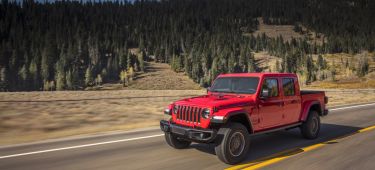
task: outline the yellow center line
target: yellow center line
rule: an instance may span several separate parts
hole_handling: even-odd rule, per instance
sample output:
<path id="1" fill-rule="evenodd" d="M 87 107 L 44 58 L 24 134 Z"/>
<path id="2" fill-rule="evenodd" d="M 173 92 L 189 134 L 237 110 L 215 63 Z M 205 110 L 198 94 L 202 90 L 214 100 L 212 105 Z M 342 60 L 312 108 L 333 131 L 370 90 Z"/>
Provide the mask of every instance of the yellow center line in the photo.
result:
<path id="1" fill-rule="evenodd" d="M 246 170 L 253 170 L 258 169 L 262 167 L 268 166 L 269 165 L 283 160 L 291 156 L 280 156 L 282 157 L 277 157 L 261 163 L 245 168 L 243 169 Z"/>
<path id="2" fill-rule="evenodd" d="M 365 132 L 371 130 L 375 129 L 375 126 L 371 126 L 363 129 L 358 130 L 359 133 Z"/>
<path id="3" fill-rule="evenodd" d="M 355 132 L 348 135 L 346 135 L 324 142 L 315 144 L 301 148 L 294 149 L 280 152 L 272 155 L 252 161 L 248 163 L 238 165 L 227 168 L 226 170 L 236 170 L 240 169 L 249 170 L 253 170 L 261 168 L 281 161 L 293 156 L 295 156 L 301 153 L 306 152 L 320 148 L 328 144 L 335 143 L 337 143 L 337 140 L 346 138 L 355 134 L 361 133 L 375 129 L 375 124 L 374 126 L 370 126 L 359 130 Z"/>
<path id="4" fill-rule="evenodd" d="M 248 167 L 253 165 L 258 164 L 263 162 L 274 158 L 283 156 L 288 155 L 295 154 L 297 152 L 302 152 L 302 150 L 300 149 L 288 149 L 290 150 L 285 150 L 268 156 L 256 159 L 252 161 L 247 163 L 234 166 L 230 167 L 224 170 L 237 170 Z"/>
<path id="5" fill-rule="evenodd" d="M 302 148 L 301 149 L 305 152 L 313 150 L 321 147 L 327 144 L 323 143 L 319 143 L 317 144 L 316 144 Z"/>

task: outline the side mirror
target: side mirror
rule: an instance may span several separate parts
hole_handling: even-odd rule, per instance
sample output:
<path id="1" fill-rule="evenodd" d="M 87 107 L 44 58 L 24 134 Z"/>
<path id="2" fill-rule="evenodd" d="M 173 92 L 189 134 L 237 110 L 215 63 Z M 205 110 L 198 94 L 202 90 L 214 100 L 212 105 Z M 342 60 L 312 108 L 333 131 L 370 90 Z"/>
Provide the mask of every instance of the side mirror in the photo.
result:
<path id="1" fill-rule="evenodd" d="M 262 89 L 261 96 L 262 99 L 265 99 L 269 97 L 269 89 Z"/>
<path id="2" fill-rule="evenodd" d="M 211 89 L 209 86 L 206 90 L 208 90 L 206 92 L 208 93 Z"/>

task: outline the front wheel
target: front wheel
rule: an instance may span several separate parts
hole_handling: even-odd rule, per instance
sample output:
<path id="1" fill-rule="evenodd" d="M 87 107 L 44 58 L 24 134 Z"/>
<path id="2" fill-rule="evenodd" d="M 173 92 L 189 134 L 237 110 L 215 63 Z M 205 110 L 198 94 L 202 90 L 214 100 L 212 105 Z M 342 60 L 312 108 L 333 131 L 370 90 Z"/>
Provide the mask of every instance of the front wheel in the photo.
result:
<path id="1" fill-rule="evenodd" d="M 240 162 L 246 158 L 247 152 L 249 148 L 250 142 L 248 139 L 248 132 L 246 128 L 246 127 L 239 123 L 232 123 L 220 129 L 219 130 L 218 134 L 219 138 L 215 147 L 215 152 L 219 159 L 224 162 L 228 164 L 235 164 Z"/>
<path id="2" fill-rule="evenodd" d="M 184 140 L 180 138 L 179 138 L 171 133 L 165 133 L 165 139 L 168 144 L 169 145 L 174 148 L 177 149 L 181 149 L 188 148 L 190 146 L 191 142 L 189 141 Z"/>
<path id="3" fill-rule="evenodd" d="M 317 111 L 313 110 L 311 112 L 310 110 L 307 120 L 300 126 L 302 136 L 306 138 L 307 139 L 313 139 L 317 138 L 320 130 L 320 118 Z"/>

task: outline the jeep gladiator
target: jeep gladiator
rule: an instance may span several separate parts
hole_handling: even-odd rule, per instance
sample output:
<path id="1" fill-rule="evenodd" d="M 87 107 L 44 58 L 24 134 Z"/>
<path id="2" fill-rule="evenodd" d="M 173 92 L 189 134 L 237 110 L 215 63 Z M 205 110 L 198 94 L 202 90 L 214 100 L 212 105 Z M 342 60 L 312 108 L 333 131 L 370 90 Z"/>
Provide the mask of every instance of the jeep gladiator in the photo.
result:
<path id="1" fill-rule="evenodd" d="M 251 136 L 281 130 L 285 130 L 295 128 L 300 128 L 301 133 L 304 138 L 311 139 L 317 138 L 320 130 L 320 116 L 324 116 L 328 114 L 326 107 L 328 100 L 324 91 L 310 91 L 300 90 L 298 79 L 296 74 L 282 73 L 237 73 L 233 74 L 221 74 L 214 81 L 211 87 L 207 89 L 207 95 L 183 99 L 172 103 L 163 112 L 171 118 L 159 121 L 161 130 L 165 132 L 165 139 L 168 144 L 174 148 L 179 149 L 188 148 L 191 142 L 204 143 L 214 143 L 215 147 L 215 152 L 219 159 L 228 164 L 235 164 L 240 162 L 246 158 L 250 142 Z"/>

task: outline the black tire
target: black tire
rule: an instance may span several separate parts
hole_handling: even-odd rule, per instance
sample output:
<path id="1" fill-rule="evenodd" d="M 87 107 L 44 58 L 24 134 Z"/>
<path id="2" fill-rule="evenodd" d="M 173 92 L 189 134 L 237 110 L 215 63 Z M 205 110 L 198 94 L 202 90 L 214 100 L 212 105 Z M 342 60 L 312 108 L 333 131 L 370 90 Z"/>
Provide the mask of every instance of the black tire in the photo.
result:
<path id="1" fill-rule="evenodd" d="M 191 141 L 187 141 L 179 138 L 171 133 L 165 133 L 165 139 L 168 144 L 169 145 L 174 148 L 177 149 L 184 149 L 189 147 L 191 143 Z"/>
<path id="2" fill-rule="evenodd" d="M 246 157 L 249 147 L 250 143 L 249 139 L 248 132 L 245 126 L 239 123 L 231 123 L 219 129 L 215 147 L 215 152 L 219 159 L 224 162 L 228 164 L 235 164 L 240 162 L 244 160 Z M 230 147 L 235 147 L 233 148 Z"/>
<path id="3" fill-rule="evenodd" d="M 320 126 L 321 126 L 320 122 L 320 118 L 317 111 L 313 110 L 312 109 L 309 113 L 309 114 L 306 121 L 302 124 L 300 128 L 302 136 L 307 139 L 315 139 L 318 137 L 320 130 Z"/>

